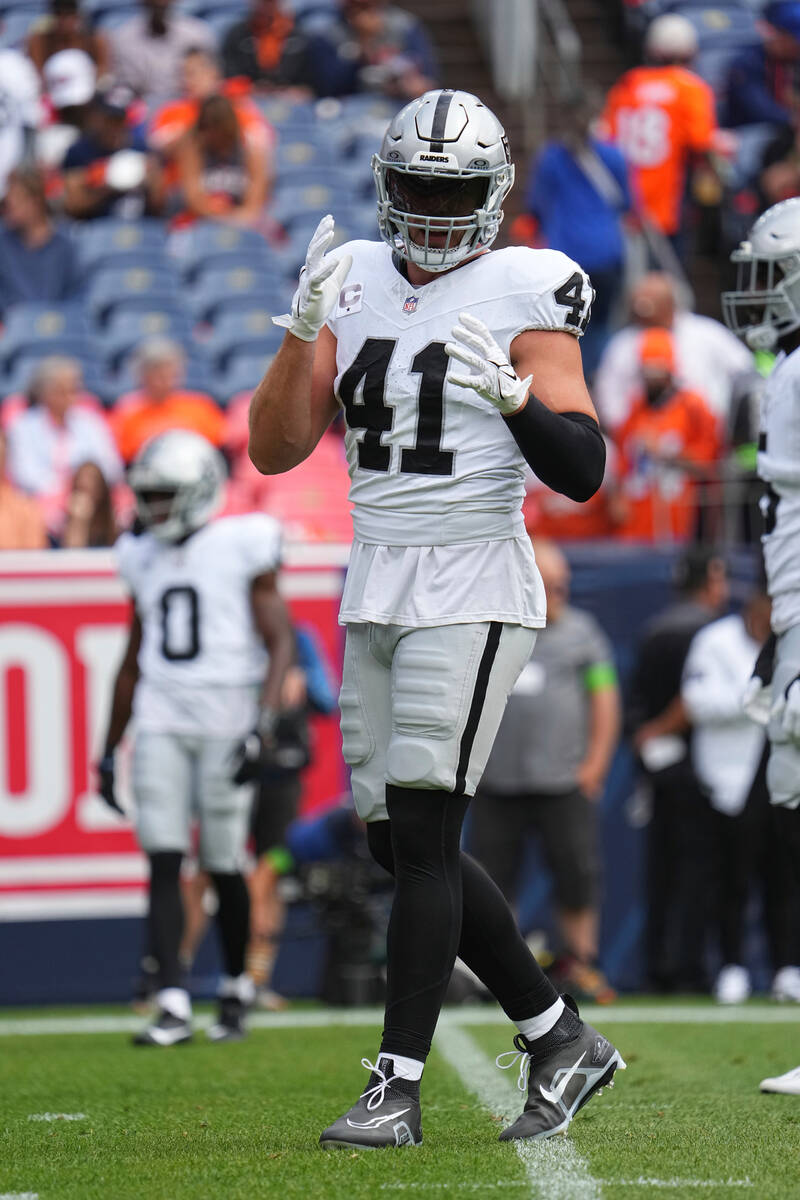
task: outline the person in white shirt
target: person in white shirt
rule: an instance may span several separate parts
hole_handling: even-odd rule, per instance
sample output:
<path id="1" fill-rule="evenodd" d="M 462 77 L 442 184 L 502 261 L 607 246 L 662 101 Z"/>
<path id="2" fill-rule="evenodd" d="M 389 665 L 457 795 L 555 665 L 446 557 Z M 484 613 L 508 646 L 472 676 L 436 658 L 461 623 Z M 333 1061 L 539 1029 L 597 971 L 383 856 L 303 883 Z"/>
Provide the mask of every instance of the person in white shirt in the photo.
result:
<path id="1" fill-rule="evenodd" d="M 470 93 L 446 89 L 425 93 L 396 114 L 373 161 L 382 241 L 353 241 L 327 254 L 335 235 L 333 217 L 324 217 L 312 239 L 291 313 L 276 320 L 289 331 L 251 403 L 249 452 L 256 467 L 267 475 L 286 471 L 306 459 L 340 409 L 344 410 L 355 536 L 339 616 L 347 631 L 340 703 L 343 745 L 357 811 L 367 824 L 370 853 L 396 877 L 389 928 L 387 1005 L 381 1048 L 365 1093 L 321 1135 L 322 1146 L 414 1146 L 422 1140 L 419 1083 L 457 953 L 495 995 L 519 1031 L 512 1055 L 529 1087 L 525 1110 L 500 1139 L 546 1138 L 566 1129 L 576 1111 L 623 1065 L 619 1052 L 558 995 L 531 955 L 499 890 L 477 864 L 459 851 L 462 822 L 485 766 L 509 694 L 533 649 L 537 629 L 545 625 L 545 593 L 521 516 L 526 461 L 547 484 L 579 500 L 590 499 L 602 482 L 605 448 L 583 375 L 578 339 L 589 317 L 593 289 L 581 267 L 559 252 L 516 247 L 491 252 L 514 171 L 504 130 L 492 112 Z"/>
<path id="2" fill-rule="evenodd" d="M 116 81 L 129 87 L 152 108 L 178 96 L 181 90 L 181 68 L 186 52 L 194 47 L 214 51 L 216 38 L 210 26 L 203 21 L 173 10 L 173 0 L 141 0 L 142 12 L 109 32 L 112 54 L 112 75 Z"/>
<path id="3" fill-rule="evenodd" d="M 765 929 L 774 972 L 773 991 L 777 999 L 800 999 L 800 946 L 798 942 L 798 897 L 776 812 L 770 805 L 766 785 L 765 734 L 763 728 L 750 720 L 741 707 L 741 697 L 754 668 L 760 647 L 769 634 L 770 601 L 764 590 L 755 591 L 741 613 L 730 614 L 702 628 L 693 639 L 684 668 L 681 696 L 692 730 L 691 750 L 695 772 L 710 801 L 713 825 L 716 919 L 723 962 L 712 990 L 718 1003 L 742 1003 L 751 993 L 751 982 L 744 955 L 746 909 L 751 886 L 756 883 L 762 896 Z"/>
<path id="4" fill-rule="evenodd" d="M 675 286 L 669 275 L 653 271 L 642 278 L 631 293 L 630 302 L 631 323 L 613 336 L 605 348 L 594 379 L 593 396 L 602 426 L 612 434 L 628 417 L 640 387 L 639 341 L 642 329 L 656 327 L 670 329 L 675 343 L 677 376 L 680 386 L 701 394 L 725 428 L 740 390 L 753 385 L 755 375 L 752 355 L 730 331 L 718 321 L 680 308 L 676 303 Z"/>
<path id="5" fill-rule="evenodd" d="M 745 698 L 746 711 L 767 728 L 770 745 L 767 781 L 772 804 L 781 808 L 786 842 L 791 848 L 796 869 L 800 863 L 800 552 L 800 306 L 800 198 L 796 197 L 775 205 L 762 214 L 731 258 L 737 265 L 737 287 L 721 296 L 726 323 L 754 351 L 777 352 L 776 363 L 761 396 L 761 429 L 759 437 L 758 472 L 766 486 L 761 506 L 764 518 L 763 553 L 771 604 L 772 639 L 763 648 Z M 761 1090 L 800 1095 L 800 1066 L 782 1075 L 761 1080 Z"/>
<path id="6" fill-rule="evenodd" d="M 4 196 L 8 175 L 25 157 L 35 132 L 43 122 L 44 116 L 40 95 L 40 81 L 36 70 L 30 59 L 18 50 L 3 47 L 0 51 L 0 197 Z"/>
<path id="7" fill-rule="evenodd" d="M 20 489 L 37 498 L 44 512 L 50 532 L 57 536 L 64 522 L 67 501 L 74 472 L 85 462 L 96 463 L 110 487 L 122 481 L 123 467 L 108 423 L 100 408 L 85 395 L 79 362 L 66 357 L 48 356 L 38 364 L 28 385 L 29 405 L 12 418 L 7 432 L 9 476 Z"/>

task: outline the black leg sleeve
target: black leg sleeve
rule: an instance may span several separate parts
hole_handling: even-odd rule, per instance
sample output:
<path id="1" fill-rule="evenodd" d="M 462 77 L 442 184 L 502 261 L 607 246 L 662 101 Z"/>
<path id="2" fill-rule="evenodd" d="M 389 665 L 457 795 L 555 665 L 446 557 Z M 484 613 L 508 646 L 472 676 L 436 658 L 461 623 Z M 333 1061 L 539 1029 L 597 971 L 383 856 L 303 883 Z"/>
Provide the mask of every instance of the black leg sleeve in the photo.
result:
<path id="1" fill-rule="evenodd" d="M 149 947 L 159 966 L 158 976 L 160 988 L 183 987 L 183 974 L 179 964 L 179 950 L 183 929 L 184 914 L 180 891 L 179 880 L 182 852 L 160 852 L 149 855 L 150 869 L 150 884 L 148 918 L 148 941 Z"/>
<path id="2" fill-rule="evenodd" d="M 244 972 L 246 950 L 249 937 L 250 903 L 247 885 L 241 873 L 212 873 L 212 878 L 218 897 L 217 921 L 226 972 L 229 976 L 236 978 Z"/>
<path id="3" fill-rule="evenodd" d="M 403 788 L 387 785 L 386 791 L 396 886 L 387 935 L 387 1002 L 381 1052 L 400 1054 L 425 1061 L 458 950 L 462 915 L 460 844 L 461 829 L 468 800 L 445 791 Z"/>
<path id="4" fill-rule="evenodd" d="M 512 1021 L 522 1020 L 543 1012 L 558 999 L 558 994 L 537 963 L 520 932 L 507 902 L 499 889 L 480 865 L 466 853 L 460 852 L 462 884 L 462 922 L 458 954 L 494 996 Z M 395 874 L 389 821 L 370 823 L 367 828 L 368 843 L 374 859 L 390 873 Z"/>

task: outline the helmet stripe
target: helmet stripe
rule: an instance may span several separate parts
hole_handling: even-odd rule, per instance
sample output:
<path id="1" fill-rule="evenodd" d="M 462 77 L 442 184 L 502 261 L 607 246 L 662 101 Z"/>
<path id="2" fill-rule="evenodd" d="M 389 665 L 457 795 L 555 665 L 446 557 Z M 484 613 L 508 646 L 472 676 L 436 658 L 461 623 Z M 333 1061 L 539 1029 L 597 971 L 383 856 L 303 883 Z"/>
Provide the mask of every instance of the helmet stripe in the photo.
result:
<path id="1" fill-rule="evenodd" d="M 441 91 L 437 100 L 431 127 L 430 149 L 432 153 L 444 153 L 443 141 L 446 128 L 447 118 L 454 94 L 452 90 L 448 89 Z"/>

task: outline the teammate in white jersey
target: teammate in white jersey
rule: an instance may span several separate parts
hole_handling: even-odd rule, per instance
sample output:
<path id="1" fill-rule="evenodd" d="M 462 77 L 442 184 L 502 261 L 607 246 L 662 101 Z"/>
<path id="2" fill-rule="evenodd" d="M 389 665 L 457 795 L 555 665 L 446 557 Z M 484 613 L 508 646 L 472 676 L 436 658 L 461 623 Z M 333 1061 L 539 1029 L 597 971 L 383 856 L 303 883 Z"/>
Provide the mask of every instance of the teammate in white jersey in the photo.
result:
<path id="1" fill-rule="evenodd" d="M 772 599 L 772 638 L 762 651 L 745 705 L 749 714 L 766 725 L 770 744 L 767 781 L 772 804 L 786 807 L 785 839 L 799 848 L 794 861 L 800 859 L 800 734 L 800 197 L 777 203 L 758 218 L 746 239 L 731 257 L 738 266 L 737 288 L 721 296 L 726 323 L 754 350 L 777 351 L 777 362 L 763 389 L 757 472 L 767 485 L 761 504 L 765 525 L 762 541 L 769 594 Z M 800 1095 L 800 1067 L 783 1075 L 761 1081 L 761 1090 Z"/>
<path id="2" fill-rule="evenodd" d="M 191 1038 L 191 1005 L 178 960 L 183 918 L 179 886 L 181 859 L 191 850 L 193 820 L 199 823 L 199 866 L 210 875 L 218 895 L 218 921 L 226 974 L 221 983 L 219 1017 L 208 1033 L 216 1041 L 242 1037 L 244 1012 L 252 997 L 252 984 L 243 967 L 249 927 L 249 898 L 242 870 L 251 795 L 241 784 L 254 779 L 262 745 L 274 726 L 282 681 L 294 650 L 289 616 L 275 585 L 281 550 L 280 526 L 264 513 L 211 520 L 222 500 L 225 471 L 221 456 L 202 436 L 175 430 L 147 442 L 128 473 L 143 533 L 122 535 L 116 546 L 119 571 L 134 596 L 134 612 L 127 649 L 117 676 L 104 754 L 99 767 L 102 794 L 111 807 L 118 807 L 114 790 L 114 753 L 132 714 L 136 721 L 132 776 L 138 840 L 150 863 L 149 942 L 159 967 L 158 1015 L 134 1040 L 139 1045 L 171 1045 Z"/>
<path id="3" fill-rule="evenodd" d="M 459 848 L 462 821 L 484 767 L 511 689 L 545 620 L 545 595 L 520 513 L 526 460 L 544 482 L 578 500 L 589 498 L 602 482 L 605 449 L 583 378 L 578 339 L 589 317 L 593 289 L 581 268 L 561 253 L 517 248 L 490 253 L 514 173 L 504 132 L 494 114 L 468 92 L 427 92 L 393 118 L 374 163 L 381 242 L 352 242 L 329 254 L 334 220 L 324 217 L 312 239 L 290 315 L 277 319 L 289 332 L 252 401 L 250 455 L 262 473 L 285 472 L 307 457 L 341 406 L 345 413 L 355 537 L 339 616 L 347 631 L 340 705 L 344 755 L 373 856 L 396 877 L 388 937 L 387 1005 L 382 1043 L 366 1090 L 355 1106 L 321 1134 L 322 1146 L 393 1146 L 421 1141 L 419 1082 L 457 951 L 496 996 L 519 1031 L 514 1061 L 530 1069 L 526 1109 L 502 1138 L 545 1137 L 566 1128 L 574 1113 L 622 1065 L 618 1052 L 559 997 L 532 957 L 498 888 Z"/>

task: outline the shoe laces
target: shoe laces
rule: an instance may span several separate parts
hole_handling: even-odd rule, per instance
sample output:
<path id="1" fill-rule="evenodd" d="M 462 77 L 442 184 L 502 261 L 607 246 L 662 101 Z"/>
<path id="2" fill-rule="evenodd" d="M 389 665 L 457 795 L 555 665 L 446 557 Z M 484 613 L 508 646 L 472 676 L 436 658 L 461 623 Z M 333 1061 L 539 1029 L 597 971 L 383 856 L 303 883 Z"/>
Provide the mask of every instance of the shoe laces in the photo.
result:
<path id="1" fill-rule="evenodd" d="M 393 1081 L 400 1077 L 395 1074 L 388 1077 L 378 1063 L 374 1065 L 367 1057 L 361 1059 L 361 1065 L 373 1075 L 378 1077 L 378 1083 L 366 1089 L 361 1098 L 367 1100 L 366 1108 L 370 1111 L 380 1106 L 384 1102 L 386 1090 Z"/>
<path id="2" fill-rule="evenodd" d="M 519 1072 L 517 1082 L 518 1089 L 524 1093 L 527 1087 L 529 1073 L 532 1056 L 529 1052 L 524 1037 L 518 1033 L 514 1038 L 515 1050 L 504 1052 L 496 1057 L 496 1066 L 500 1069 L 513 1069 L 518 1066 Z M 503 1062 L 504 1058 L 510 1061 Z"/>

